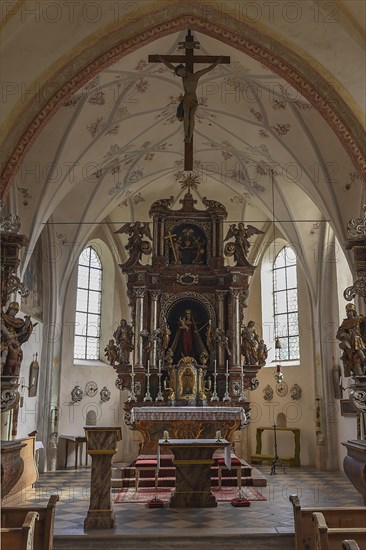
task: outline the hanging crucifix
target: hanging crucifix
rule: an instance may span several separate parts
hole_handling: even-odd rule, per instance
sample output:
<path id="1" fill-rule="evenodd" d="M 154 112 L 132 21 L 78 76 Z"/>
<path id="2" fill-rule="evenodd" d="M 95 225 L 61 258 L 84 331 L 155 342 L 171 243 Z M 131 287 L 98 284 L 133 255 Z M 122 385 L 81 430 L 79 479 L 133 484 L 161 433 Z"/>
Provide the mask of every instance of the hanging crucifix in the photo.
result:
<path id="1" fill-rule="evenodd" d="M 184 167 L 185 171 L 193 171 L 193 142 L 194 118 L 198 105 L 198 101 L 196 93 L 199 78 L 214 69 L 219 63 L 230 64 L 230 56 L 208 56 L 206 55 L 194 56 L 194 49 L 199 49 L 199 42 L 195 41 L 189 29 L 185 41 L 179 43 L 179 49 L 185 49 L 185 55 L 168 55 L 164 56 L 156 55 L 149 55 L 148 62 L 155 63 L 161 62 L 176 74 L 182 78 L 184 93 L 181 101 L 182 119 L 184 123 L 184 140 L 185 144 Z M 204 69 L 194 72 L 194 63 L 210 63 L 210 65 Z M 178 62 L 177 66 L 171 65 Z"/>

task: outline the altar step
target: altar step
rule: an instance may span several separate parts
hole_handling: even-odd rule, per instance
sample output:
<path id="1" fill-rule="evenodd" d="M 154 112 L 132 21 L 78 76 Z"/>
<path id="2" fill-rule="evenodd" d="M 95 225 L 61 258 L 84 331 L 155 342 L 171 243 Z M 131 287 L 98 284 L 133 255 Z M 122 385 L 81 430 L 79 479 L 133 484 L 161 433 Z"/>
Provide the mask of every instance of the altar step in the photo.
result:
<path id="1" fill-rule="evenodd" d="M 136 471 L 133 463 L 128 466 L 119 467 L 115 464 L 112 470 L 112 488 L 116 488 L 120 489 L 125 488 L 135 487 L 135 479 Z M 160 459 L 160 464 L 158 482 L 158 488 L 170 488 L 175 486 L 175 468 L 172 462 L 171 455 L 163 455 Z M 267 485 L 266 479 L 258 470 L 242 460 L 241 477 L 241 486 L 248 486 L 263 487 Z M 222 487 L 237 486 L 237 474 L 236 470 L 229 470 L 226 468 L 222 470 Z M 150 470 L 140 471 L 139 487 L 155 487 L 154 469 Z M 211 467 L 211 487 L 217 487 L 219 483 L 218 478 L 218 467 L 216 464 Z M 138 459 L 157 458 L 149 455 L 140 455 Z"/>

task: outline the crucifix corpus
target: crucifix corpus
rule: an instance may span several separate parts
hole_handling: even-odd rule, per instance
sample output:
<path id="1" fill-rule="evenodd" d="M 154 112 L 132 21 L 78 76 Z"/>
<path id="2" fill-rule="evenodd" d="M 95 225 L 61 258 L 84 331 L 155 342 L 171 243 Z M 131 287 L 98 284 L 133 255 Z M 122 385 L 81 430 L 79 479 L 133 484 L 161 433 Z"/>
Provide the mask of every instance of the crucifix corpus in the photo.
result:
<path id="1" fill-rule="evenodd" d="M 176 74 L 182 78 L 184 93 L 181 102 L 183 112 L 182 117 L 184 124 L 184 140 L 185 144 L 184 167 L 185 171 L 193 171 L 193 142 L 194 116 L 198 106 L 198 101 L 196 93 L 199 78 L 214 69 L 219 63 L 230 64 L 230 56 L 216 56 L 200 55 L 194 56 L 194 49 L 199 49 L 199 42 L 194 40 L 191 30 L 188 30 L 185 41 L 178 44 L 179 49 L 185 49 L 185 55 L 167 55 L 163 56 L 157 55 L 149 55 L 148 60 L 151 63 L 162 63 Z M 194 72 L 194 63 L 210 63 L 209 66 L 201 70 Z M 179 63 L 176 67 L 171 63 Z"/>

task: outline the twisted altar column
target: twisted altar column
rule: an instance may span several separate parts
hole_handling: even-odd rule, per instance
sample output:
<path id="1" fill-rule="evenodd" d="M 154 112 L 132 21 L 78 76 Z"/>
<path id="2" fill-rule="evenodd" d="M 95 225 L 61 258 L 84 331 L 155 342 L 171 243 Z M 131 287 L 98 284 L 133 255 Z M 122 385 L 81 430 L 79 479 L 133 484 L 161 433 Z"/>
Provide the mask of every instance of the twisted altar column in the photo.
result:
<path id="1" fill-rule="evenodd" d="M 133 291 L 136 298 L 135 311 L 135 325 L 134 329 L 135 335 L 135 367 L 142 367 L 143 343 L 142 339 L 140 336 L 141 332 L 143 329 L 144 301 L 145 291 L 146 293 L 146 288 L 143 288 L 135 288 Z"/>
<path id="2" fill-rule="evenodd" d="M 240 367 L 240 297 L 241 291 L 238 289 L 230 289 L 230 293 L 232 302 L 232 367 Z"/>
<path id="3" fill-rule="evenodd" d="M 154 334 L 158 327 L 158 302 L 161 292 L 159 291 L 149 291 L 151 299 L 151 319 L 150 334 Z M 157 341 L 155 338 L 153 342 L 153 347 L 151 351 L 151 355 L 150 360 L 152 366 L 157 367 Z"/>

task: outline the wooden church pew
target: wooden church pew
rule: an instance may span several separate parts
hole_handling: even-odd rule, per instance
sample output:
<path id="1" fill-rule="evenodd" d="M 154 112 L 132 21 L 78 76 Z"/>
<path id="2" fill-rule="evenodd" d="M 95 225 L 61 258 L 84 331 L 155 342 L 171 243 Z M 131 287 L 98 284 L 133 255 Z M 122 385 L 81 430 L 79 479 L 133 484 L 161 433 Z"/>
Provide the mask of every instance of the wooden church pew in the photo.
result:
<path id="1" fill-rule="evenodd" d="M 314 531 L 312 516 L 313 512 L 322 512 L 329 527 L 347 528 L 358 527 L 366 527 L 366 507 L 326 507 L 302 508 L 299 499 L 297 495 L 290 495 L 289 499 L 292 503 L 294 516 L 295 534 L 296 550 L 307 550 L 315 548 Z M 347 538 L 346 534 L 342 540 Z M 340 543 L 338 548 L 342 548 Z"/>
<path id="2" fill-rule="evenodd" d="M 52 495 L 49 499 L 47 506 L 43 507 L 39 506 L 15 507 L 3 507 L 1 510 L 1 523 L 3 528 L 12 529 L 21 526 L 28 512 L 36 512 L 39 517 L 39 521 L 36 521 L 34 537 L 34 550 L 52 550 L 53 546 L 54 516 L 55 518 L 55 506 L 59 499 L 59 495 Z M 3 546 L 4 549 L 8 548 L 13 550 L 11 546 Z"/>
<path id="3" fill-rule="evenodd" d="M 34 550 L 34 534 L 36 522 L 38 521 L 39 517 L 37 512 L 28 511 L 24 516 L 23 514 L 22 522 L 16 527 L 1 527 L 1 547 L 5 550 Z"/>
<path id="4" fill-rule="evenodd" d="M 338 550 L 342 545 L 344 540 L 349 538 L 353 539 L 357 539 L 360 550 L 366 550 L 366 527 L 347 527 L 343 528 L 339 527 L 329 527 L 323 513 L 319 512 L 313 512 L 314 534 L 315 544 L 312 548 L 316 550 Z"/>
<path id="5" fill-rule="evenodd" d="M 342 544 L 342 550 L 360 550 L 360 548 L 356 541 L 354 540 L 344 540 Z"/>

